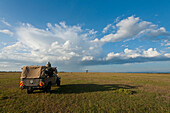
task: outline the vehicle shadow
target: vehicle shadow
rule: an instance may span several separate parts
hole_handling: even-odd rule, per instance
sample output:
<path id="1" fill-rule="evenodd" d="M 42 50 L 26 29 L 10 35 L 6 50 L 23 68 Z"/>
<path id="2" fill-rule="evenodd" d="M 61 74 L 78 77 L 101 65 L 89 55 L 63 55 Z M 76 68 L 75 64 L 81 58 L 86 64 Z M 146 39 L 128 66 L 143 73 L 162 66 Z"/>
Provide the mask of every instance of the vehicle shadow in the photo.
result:
<path id="1" fill-rule="evenodd" d="M 138 87 L 139 86 L 135 86 L 120 84 L 101 84 L 103 85 L 95 84 L 70 84 L 68 85 L 62 85 L 58 88 L 56 88 L 52 90 L 51 89 L 51 93 L 60 94 L 64 94 L 77 93 L 81 93 L 94 92 L 103 91 L 107 91 L 121 89 L 133 89 Z M 134 93 L 136 92 L 134 91 L 133 91 Z"/>

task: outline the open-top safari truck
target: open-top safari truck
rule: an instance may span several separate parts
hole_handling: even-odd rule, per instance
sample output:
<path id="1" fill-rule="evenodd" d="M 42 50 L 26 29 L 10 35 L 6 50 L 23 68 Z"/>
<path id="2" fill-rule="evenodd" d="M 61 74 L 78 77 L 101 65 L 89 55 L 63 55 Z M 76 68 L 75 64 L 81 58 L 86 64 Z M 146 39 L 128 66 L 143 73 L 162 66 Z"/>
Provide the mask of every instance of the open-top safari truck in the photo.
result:
<path id="1" fill-rule="evenodd" d="M 20 88 L 23 89 L 27 89 L 27 92 L 28 94 L 34 92 L 32 91 L 38 89 L 43 90 L 48 93 L 49 92 L 51 91 L 51 86 L 55 84 L 57 84 L 57 86 L 60 86 L 60 77 L 58 77 L 58 75 L 56 67 L 51 67 L 51 64 L 48 62 L 46 66 L 25 66 L 21 69 L 23 70 L 21 74 Z"/>

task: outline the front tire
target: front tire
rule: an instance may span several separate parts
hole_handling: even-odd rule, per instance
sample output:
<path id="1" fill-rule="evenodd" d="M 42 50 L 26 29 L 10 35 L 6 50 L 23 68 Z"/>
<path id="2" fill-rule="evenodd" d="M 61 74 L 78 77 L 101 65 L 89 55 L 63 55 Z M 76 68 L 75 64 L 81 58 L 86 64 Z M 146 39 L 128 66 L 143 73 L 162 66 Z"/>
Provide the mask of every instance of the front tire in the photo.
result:
<path id="1" fill-rule="evenodd" d="M 60 78 L 57 78 L 56 82 L 58 87 L 59 85 L 60 87 Z"/>

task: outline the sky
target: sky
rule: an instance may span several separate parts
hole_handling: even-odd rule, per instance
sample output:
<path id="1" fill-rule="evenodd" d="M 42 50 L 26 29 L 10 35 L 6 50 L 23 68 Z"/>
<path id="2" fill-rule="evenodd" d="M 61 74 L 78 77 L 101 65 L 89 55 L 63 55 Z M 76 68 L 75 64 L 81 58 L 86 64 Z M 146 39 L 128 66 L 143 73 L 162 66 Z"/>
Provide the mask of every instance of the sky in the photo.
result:
<path id="1" fill-rule="evenodd" d="M 0 71 L 21 71 L 21 68 L 26 65 L 44 65 L 49 61 L 55 66 L 61 71 L 81 72 L 87 69 L 91 72 L 170 72 L 170 14 L 170 0 L 113 0 L 49 0 L 28 0 L 30 1 L 22 0 L 1 0 L 0 3 Z"/>

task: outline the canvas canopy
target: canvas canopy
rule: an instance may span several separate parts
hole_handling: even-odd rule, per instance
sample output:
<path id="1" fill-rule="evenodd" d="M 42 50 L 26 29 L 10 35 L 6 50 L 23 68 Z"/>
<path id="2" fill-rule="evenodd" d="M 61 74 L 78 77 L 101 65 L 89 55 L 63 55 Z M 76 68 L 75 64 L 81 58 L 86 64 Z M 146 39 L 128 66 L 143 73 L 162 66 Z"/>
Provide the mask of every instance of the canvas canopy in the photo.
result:
<path id="1" fill-rule="evenodd" d="M 21 78 L 36 78 L 45 77 L 45 71 L 47 67 L 45 66 L 25 66 L 24 65 L 23 70 L 21 74 Z"/>

